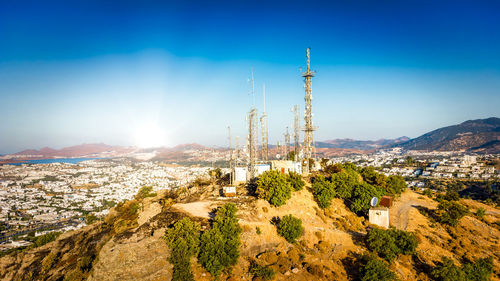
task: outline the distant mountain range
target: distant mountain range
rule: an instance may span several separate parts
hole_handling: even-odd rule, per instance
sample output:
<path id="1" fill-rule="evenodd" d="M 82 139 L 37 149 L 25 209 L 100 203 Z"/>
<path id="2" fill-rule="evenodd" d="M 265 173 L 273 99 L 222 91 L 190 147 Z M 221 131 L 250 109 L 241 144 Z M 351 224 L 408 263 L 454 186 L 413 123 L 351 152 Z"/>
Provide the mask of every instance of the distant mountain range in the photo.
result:
<path id="1" fill-rule="evenodd" d="M 469 120 L 457 125 L 440 128 L 413 139 L 409 140 L 405 142 L 391 145 L 395 147 L 400 147 L 409 150 L 440 151 L 464 151 L 480 153 L 500 153 L 500 118 L 493 117 L 485 119 Z"/>
<path id="2" fill-rule="evenodd" d="M 383 148 L 398 147 L 408 150 L 439 151 L 464 151 L 480 153 L 500 153 L 500 118 L 491 118 L 465 121 L 461 124 L 440 128 L 413 139 L 402 137 L 394 139 L 366 140 L 342 139 L 335 139 L 316 142 L 317 151 L 328 157 L 351 154 L 363 154 Z M 47 158 L 98 157 L 114 157 L 129 156 L 133 157 L 138 154 L 150 154 L 157 159 L 182 159 L 186 157 L 185 151 L 197 151 L 210 150 L 211 148 L 195 143 L 183 144 L 172 147 L 164 147 L 143 149 L 135 147 L 114 146 L 101 143 L 95 144 L 85 144 L 57 149 L 46 147 L 39 150 L 30 149 L 8 155 L 0 155 L 0 163 L 12 160 L 22 160 Z M 274 146 L 270 145 L 270 149 L 278 151 Z"/>
<path id="3" fill-rule="evenodd" d="M 369 140 L 341 139 L 325 140 L 327 141 L 316 142 L 316 148 L 335 148 L 346 149 L 369 150 L 375 150 L 383 147 L 392 145 L 408 141 L 411 138 L 404 136 L 399 138 L 393 139 L 382 139 L 373 141 Z"/>

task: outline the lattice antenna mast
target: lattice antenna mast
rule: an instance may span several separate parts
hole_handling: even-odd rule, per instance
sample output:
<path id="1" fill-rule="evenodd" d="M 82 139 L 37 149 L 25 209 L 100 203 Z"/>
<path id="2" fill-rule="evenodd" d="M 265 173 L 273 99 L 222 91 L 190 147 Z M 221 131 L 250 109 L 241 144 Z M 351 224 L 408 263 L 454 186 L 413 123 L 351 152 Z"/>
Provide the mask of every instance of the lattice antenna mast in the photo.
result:
<path id="1" fill-rule="evenodd" d="M 284 157 L 287 158 L 290 151 L 290 135 L 288 125 L 286 128 L 286 131 L 284 135 L 285 139 L 285 152 Z"/>
<path id="2" fill-rule="evenodd" d="M 240 158 L 239 141 L 239 136 L 236 136 L 235 139 L 235 165 L 239 165 L 238 164 Z"/>
<path id="3" fill-rule="evenodd" d="M 253 102 L 252 107 L 248 115 L 249 129 L 249 172 L 250 180 L 256 176 L 256 167 L 258 148 L 258 120 L 257 111 L 255 107 L 255 95 L 254 82 L 253 67 L 251 73 Z"/>
<path id="4" fill-rule="evenodd" d="M 228 136 L 229 152 L 229 156 L 230 174 L 230 186 L 233 182 L 233 151 L 231 145 L 231 129 L 229 125 L 228 128 Z"/>
<path id="5" fill-rule="evenodd" d="M 268 116 L 266 110 L 266 104 L 265 102 L 266 98 L 265 83 L 263 86 L 264 110 L 260 118 L 262 133 L 261 131 L 262 139 L 262 145 L 261 143 L 262 149 L 262 160 L 264 161 L 268 161 L 269 150 L 268 149 Z"/>
<path id="6" fill-rule="evenodd" d="M 299 151 L 300 147 L 300 109 L 299 105 L 293 105 L 295 106 L 291 109 L 294 115 L 293 128 L 294 148 L 295 159 L 292 159 L 296 161 L 298 160 Z"/>
<path id="7" fill-rule="evenodd" d="M 302 77 L 304 77 L 305 97 L 305 113 L 304 120 L 305 122 L 303 130 L 305 134 L 304 137 L 304 158 L 306 162 L 304 171 L 306 174 L 309 173 L 309 160 L 313 157 L 314 153 L 314 142 L 313 133 L 318 127 L 313 126 L 312 115 L 313 117 L 312 108 L 312 78 L 316 74 L 310 68 L 310 48 L 307 48 L 306 50 L 307 66 L 307 71 L 302 73 Z"/>

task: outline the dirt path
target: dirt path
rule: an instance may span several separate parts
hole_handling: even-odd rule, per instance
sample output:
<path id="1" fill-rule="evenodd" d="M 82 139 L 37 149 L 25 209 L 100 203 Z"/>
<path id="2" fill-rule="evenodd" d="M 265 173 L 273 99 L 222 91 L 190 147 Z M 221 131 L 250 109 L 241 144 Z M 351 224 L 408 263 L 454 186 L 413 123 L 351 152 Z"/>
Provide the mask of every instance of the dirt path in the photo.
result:
<path id="1" fill-rule="evenodd" d="M 207 201 L 201 201 L 199 202 L 187 203 L 183 204 L 179 203 L 172 206 L 172 208 L 174 208 L 187 213 L 195 217 L 200 217 L 209 219 L 210 218 L 209 214 L 213 209 L 215 206 L 215 202 Z"/>
<path id="2" fill-rule="evenodd" d="M 394 226 L 399 229 L 407 230 L 409 225 L 409 221 L 417 218 L 419 212 L 417 208 L 418 206 L 434 209 L 436 206 L 438 204 L 431 199 L 425 196 L 416 193 L 410 190 L 406 190 L 401 196 L 402 197 L 396 199 L 394 205 L 390 209 L 390 224 Z"/>

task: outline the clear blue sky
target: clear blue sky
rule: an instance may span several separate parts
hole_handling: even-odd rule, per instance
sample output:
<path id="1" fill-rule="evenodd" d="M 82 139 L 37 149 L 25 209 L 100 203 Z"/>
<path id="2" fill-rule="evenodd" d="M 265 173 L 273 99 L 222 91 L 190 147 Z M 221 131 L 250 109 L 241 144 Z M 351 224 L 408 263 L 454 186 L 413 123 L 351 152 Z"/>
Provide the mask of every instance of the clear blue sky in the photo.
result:
<path id="1" fill-rule="evenodd" d="M 266 83 L 271 142 L 275 143 L 292 122 L 291 106 L 298 104 L 304 109 L 304 90 L 299 68 L 305 66 L 305 48 L 311 47 L 312 68 L 318 72 L 313 81 L 314 124 L 320 126 L 315 135 L 316 140 L 339 138 L 372 139 L 406 136 L 415 137 L 433 129 L 469 120 L 500 115 L 500 1 L 325 1 L 325 3 L 304 1 L 66 1 L 0 1 L 0 153 L 9 153 L 28 148 L 56 147 L 95 142 L 122 145 L 173 145 L 190 141 L 208 145 L 225 145 L 228 124 L 233 128 L 233 136 L 238 135 L 242 144 L 246 134 L 245 115 L 251 105 L 249 77 L 251 67 L 255 68 L 256 106 L 262 111 L 262 84 Z"/>

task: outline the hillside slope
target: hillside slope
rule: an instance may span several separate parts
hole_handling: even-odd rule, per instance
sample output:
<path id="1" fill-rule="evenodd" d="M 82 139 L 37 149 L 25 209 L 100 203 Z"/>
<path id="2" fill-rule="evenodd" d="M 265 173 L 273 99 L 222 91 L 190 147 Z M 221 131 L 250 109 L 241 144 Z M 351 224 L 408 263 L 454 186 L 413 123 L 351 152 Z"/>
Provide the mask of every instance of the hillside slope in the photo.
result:
<path id="1" fill-rule="evenodd" d="M 485 119 L 469 120 L 457 125 L 450 126 L 434 130 L 421 136 L 393 146 L 411 150 L 442 151 L 461 151 L 469 150 L 479 152 L 496 153 L 500 153 L 500 147 L 497 141 L 500 141 L 500 118 L 493 117 Z"/>
<path id="2" fill-rule="evenodd" d="M 206 186 L 200 188 L 192 188 L 174 201 L 168 191 L 161 191 L 155 196 L 136 201 L 140 207 L 137 214 L 132 216 L 124 211 L 131 205 L 127 202 L 121 207 L 112 210 L 105 220 L 80 230 L 63 234 L 59 239 L 44 246 L 0 258 L 0 280 L 64 280 L 105 280 L 171 280 L 172 267 L 167 260 L 170 251 L 163 237 L 167 229 L 175 222 L 186 216 L 200 224 L 202 231 L 209 227 L 213 209 L 230 201 L 237 204 L 239 223 L 243 230 L 241 236 L 240 257 L 230 273 L 221 276 L 220 280 L 253 280 L 249 270 L 250 263 L 254 261 L 268 266 L 276 272 L 275 280 L 353 280 L 356 276 L 355 261 L 367 250 L 363 241 L 369 227 L 364 218 L 356 216 L 346 207 L 341 199 L 334 199 L 331 208 L 319 209 L 308 188 L 295 193 L 282 207 L 272 207 L 268 202 L 245 195 L 245 187 L 239 187 L 240 197 L 231 199 L 218 197 L 218 187 Z M 450 230 L 431 222 L 418 211 L 419 206 L 433 208 L 437 205 L 433 200 L 419 195 L 412 191 L 406 191 L 391 209 L 391 224 L 399 228 L 415 232 L 420 242 L 415 256 L 400 256 L 390 267 L 401 280 L 429 280 L 428 269 L 442 256 L 448 256 L 459 262 L 463 254 L 474 258 L 494 255 L 495 274 L 500 273 L 499 230 L 470 216 L 466 216 L 455 230 Z M 306 231 L 297 244 L 290 244 L 278 234 L 272 220 L 290 213 L 301 219 Z M 483 207 L 487 209 L 487 221 L 498 221 L 500 214 L 496 209 L 474 201 L 466 200 L 474 208 Z M 196 280 L 213 280 L 212 276 L 194 261 L 192 268 Z"/>

